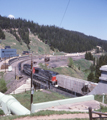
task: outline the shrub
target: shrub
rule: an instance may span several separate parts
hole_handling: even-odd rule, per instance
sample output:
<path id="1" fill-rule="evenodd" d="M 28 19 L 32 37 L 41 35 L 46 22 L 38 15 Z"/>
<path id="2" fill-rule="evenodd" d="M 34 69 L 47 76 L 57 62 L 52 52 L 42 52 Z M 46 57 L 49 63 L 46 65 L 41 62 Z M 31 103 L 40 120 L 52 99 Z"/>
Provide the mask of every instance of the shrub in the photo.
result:
<path id="1" fill-rule="evenodd" d="M 2 111 L 0 108 L 0 115 L 4 115 L 3 109 Z"/>
<path id="2" fill-rule="evenodd" d="M 68 66 L 73 68 L 74 67 L 74 63 L 72 58 L 68 58 Z"/>
<path id="3" fill-rule="evenodd" d="M 6 84 L 4 79 L 2 79 L 4 78 L 0 79 L 0 92 L 4 92 L 3 93 L 7 91 L 7 89 Z"/>

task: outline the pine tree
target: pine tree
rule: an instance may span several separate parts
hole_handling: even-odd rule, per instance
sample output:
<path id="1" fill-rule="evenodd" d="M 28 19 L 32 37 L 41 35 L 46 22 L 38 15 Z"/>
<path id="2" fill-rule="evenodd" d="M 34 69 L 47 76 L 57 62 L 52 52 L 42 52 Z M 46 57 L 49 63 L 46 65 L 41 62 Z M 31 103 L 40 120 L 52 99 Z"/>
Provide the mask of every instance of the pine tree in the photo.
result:
<path id="1" fill-rule="evenodd" d="M 87 78 L 87 80 L 92 82 L 93 80 L 94 82 L 94 76 L 93 72 L 90 72 L 90 73 Z"/>

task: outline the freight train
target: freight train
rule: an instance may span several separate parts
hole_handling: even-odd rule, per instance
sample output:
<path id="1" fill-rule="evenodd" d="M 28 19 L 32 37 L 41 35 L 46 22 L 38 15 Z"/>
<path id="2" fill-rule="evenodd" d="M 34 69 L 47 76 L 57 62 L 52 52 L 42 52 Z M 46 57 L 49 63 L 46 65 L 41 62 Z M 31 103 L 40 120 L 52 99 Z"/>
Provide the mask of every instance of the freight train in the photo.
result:
<path id="1" fill-rule="evenodd" d="M 33 71 L 32 69 L 33 74 L 33 78 L 35 79 L 49 84 L 50 82 L 53 86 L 54 84 L 56 88 L 57 85 L 58 89 L 72 93 L 72 94 L 83 95 L 87 94 L 95 88 L 97 84 L 95 83 L 80 79 L 64 75 L 58 74 L 57 72 L 49 71 L 51 70 L 46 70 L 39 68 L 33 67 Z M 24 63 L 23 70 L 26 74 L 31 75 L 31 65 L 25 64 Z"/>
<path id="2" fill-rule="evenodd" d="M 88 81 L 82 79 L 76 78 L 69 76 L 59 74 L 59 75 L 56 76 L 58 87 L 60 87 L 62 89 L 67 89 L 68 91 L 72 91 L 74 93 L 79 95 L 83 95 L 87 94 L 94 89 L 97 85 L 96 83 Z"/>
<path id="3" fill-rule="evenodd" d="M 33 78 L 35 79 L 46 83 L 49 82 L 53 85 L 56 85 L 57 83 L 56 75 L 58 75 L 58 73 L 53 71 L 47 70 L 46 70 L 39 68 L 33 67 L 32 74 L 33 72 Z M 23 67 L 23 72 L 27 74 L 27 75 L 31 75 L 31 65 L 27 64 L 24 64 Z"/>

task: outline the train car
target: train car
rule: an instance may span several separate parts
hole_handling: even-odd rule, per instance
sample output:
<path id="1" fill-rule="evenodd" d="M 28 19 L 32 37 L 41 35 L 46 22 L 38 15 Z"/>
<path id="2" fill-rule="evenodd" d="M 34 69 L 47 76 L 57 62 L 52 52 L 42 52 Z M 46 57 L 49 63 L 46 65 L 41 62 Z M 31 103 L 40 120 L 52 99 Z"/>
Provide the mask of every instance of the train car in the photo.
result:
<path id="1" fill-rule="evenodd" d="M 66 89 L 70 91 L 74 92 L 78 94 L 83 95 L 87 94 L 94 89 L 95 85 L 95 83 L 80 79 L 68 76 L 59 74 L 59 75 L 56 76 L 57 80 L 58 87 L 63 88 L 61 89 Z"/>
<path id="2" fill-rule="evenodd" d="M 41 69 L 42 68 L 35 68 L 34 66 L 33 71 L 33 78 L 37 79 L 41 81 L 46 82 L 46 81 L 52 83 L 53 85 L 57 84 L 56 76 L 58 73 L 53 71 Z"/>
<path id="3" fill-rule="evenodd" d="M 28 75 L 31 75 L 31 65 L 27 64 L 24 64 L 23 67 L 23 72 Z"/>
<path id="4" fill-rule="evenodd" d="M 39 68 L 33 67 L 33 72 L 32 70 L 33 74 L 33 78 L 40 81 L 45 82 L 45 83 L 48 82 L 52 83 L 52 85 L 58 84 L 57 83 L 56 75 L 59 73 L 53 71 L 47 70 L 46 70 Z M 23 72 L 27 74 L 27 75 L 31 75 L 31 65 L 27 64 L 24 64 L 23 67 Z"/>

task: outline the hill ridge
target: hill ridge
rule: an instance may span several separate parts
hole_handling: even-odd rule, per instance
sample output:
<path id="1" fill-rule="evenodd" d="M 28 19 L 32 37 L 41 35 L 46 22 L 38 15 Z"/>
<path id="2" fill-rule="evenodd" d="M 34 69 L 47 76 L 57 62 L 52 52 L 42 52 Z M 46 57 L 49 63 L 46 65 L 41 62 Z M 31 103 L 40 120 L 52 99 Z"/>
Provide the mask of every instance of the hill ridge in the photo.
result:
<path id="1" fill-rule="evenodd" d="M 15 29 L 18 29 L 18 32 L 20 36 L 23 41 L 27 45 L 28 49 L 30 49 L 29 42 L 30 44 L 29 34 L 30 32 L 34 34 L 35 35 L 37 35 L 39 39 L 43 41 L 43 42 L 48 44 L 52 50 L 58 49 L 59 51 L 63 51 L 68 53 L 77 52 L 81 52 L 91 50 L 97 46 L 101 46 L 106 52 L 107 50 L 107 42 L 106 40 L 102 40 L 98 38 L 92 36 L 88 36 L 83 33 L 68 30 L 54 26 L 44 25 L 40 25 L 32 21 L 28 21 L 24 19 L 19 18 L 17 19 L 8 19 L 10 18 L 0 16 L 0 27 L 1 25 L 0 32 L 0 38 L 4 37 L 1 29 L 9 29 L 10 31 L 16 38 L 20 43 L 21 44 L 22 42 L 16 33 Z M 13 29 L 15 30 L 12 30 Z"/>

